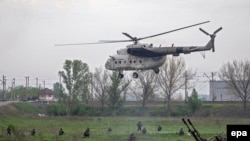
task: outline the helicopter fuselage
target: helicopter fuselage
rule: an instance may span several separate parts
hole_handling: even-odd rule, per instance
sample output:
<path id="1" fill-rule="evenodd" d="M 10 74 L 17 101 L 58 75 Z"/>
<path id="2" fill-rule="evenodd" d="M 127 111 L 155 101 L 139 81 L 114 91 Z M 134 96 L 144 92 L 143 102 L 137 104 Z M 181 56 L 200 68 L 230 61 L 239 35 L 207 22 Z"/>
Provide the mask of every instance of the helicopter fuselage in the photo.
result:
<path id="1" fill-rule="evenodd" d="M 116 70 L 120 71 L 125 70 L 145 70 L 154 69 L 158 68 L 164 64 L 166 60 L 166 56 L 156 57 L 141 57 L 133 56 L 128 54 L 126 55 L 116 55 L 110 56 L 110 57 L 105 64 L 105 68 L 109 70 Z"/>
<path id="2" fill-rule="evenodd" d="M 129 54 L 129 50 L 132 49 L 148 48 L 152 48 L 154 46 L 151 44 L 130 44 L 132 45 L 128 45 L 127 48 L 125 48 L 117 50 L 117 54 L 110 57 L 107 61 L 105 65 L 105 68 L 109 70 L 116 70 L 120 71 L 125 70 L 143 70 L 156 69 L 158 68 L 165 63 L 166 57 L 165 55 L 162 56 L 150 57 L 136 56 Z"/>

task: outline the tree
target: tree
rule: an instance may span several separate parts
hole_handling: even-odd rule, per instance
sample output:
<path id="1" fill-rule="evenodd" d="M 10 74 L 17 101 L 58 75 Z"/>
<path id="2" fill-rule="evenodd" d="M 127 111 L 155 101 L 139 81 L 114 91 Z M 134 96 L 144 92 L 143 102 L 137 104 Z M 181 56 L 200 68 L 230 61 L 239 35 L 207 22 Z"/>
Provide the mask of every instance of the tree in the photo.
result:
<path id="1" fill-rule="evenodd" d="M 246 110 L 247 106 L 247 102 L 250 98 L 250 62 L 249 60 L 241 61 L 234 60 L 230 63 L 229 61 L 228 63 L 223 65 L 220 70 L 219 76 L 221 79 L 222 80 L 226 82 L 228 86 L 232 89 L 235 95 L 240 98 L 243 102 L 243 109 Z"/>
<path id="2" fill-rule="evenodd" d="M 186 72 L 185 63 L 185 62 L 183 58 L 169 57 L 168 57 L 165 64 L 161 67 L 161 71 L 160 72 L 158 81 L 159 81 L 160 88 L 163 90 L 165 99 L 165 104 L 167 101 L 167 109 L 170 110 L 171 97 L 175 94 L 175 92 L 182 88 L 187 82 L 186 80 L 188 80 L 192 78 L 191 71 Z"/>
<path id="3" fill-rule="evenodd" d="M 27 89 L 26 87 L 22 86 L 18 86 L 10 90 L 7 90 L 6 93 L 6 99 L 11 99 L 11 94 L 13 98 L 14 96 L 14 99 L 17 99 L 18 97 L 18 100 L 33 100 L 38 99 L 38 95 L 39 89 L 35 87 L 30 87 Z"/>
<path id="4" fill-rule="evenodd" d="M 65 97 L 66 99 L 65 94 L 65 90 L 62 85 L 58 82 L 57 82 L 53 84 L 53 87 L 54 97 L 58 99 L 59 102 L 64 101 L 65 101 Z"/>
<path id="5" fill-rule="evenodd" d="M 190 97 L 188 97 L 188 99 L 187 104 L 193 115 L 202 105 L 202 101 L 198 99 L 198 94 L 196 90 L 194 88 Z"/>
<path id="6" fill-rule="evenodd" d="M 153 97 L 154 91 L 155 93 L 155 89 L 157 86 L 157 81 L 158 77 L 157 76 L 154 72 L 150 71 L 145 71 L 140 73 L 142 74 L 140 75 L 139 75 L 138 79 L 136 79 L 134 84 L 131 88 L 130 86 L 130 90 L 136 98 L 138 100 L 142 101 L 142 107 L 144 108 L 147 102 L 150 97 Z"/>
<path id="7" fill-rule="evenodd" d="M 111 85 L 109 86 L 108 93 L 109 97 L 108 104 L 109 107 L 112 111 L 113 115 L 116 115 L 116 110 L 118 109 L 122 106 L 123 102 L 122 93 L 126 93 L 127 91 L 127 89 L 130 83 L 130 81 L 127 81 L 125 78 L 121 79 L 118 77 L 118 72 L 113 71 L 112 75 L 110 77 L 111 81 Z"/>
<path id="8" fill-rule="evenodd" d="M 92 86 L 94 90 L 95 97 L 101 102 L 101 109 L 102 113 L 103 113 L 105 101 L 107 100 L 108 95 L 107 93 L 110 82 L 109 79 L 109 74 L 107 70 L 103 70 L 102 68 L 96 68 L 94 73 L 92 77 Z"/>
<path id="9" fill-rule="evenodd" d="M 89 72 L 89 68 L 87 64 L 82 62 L 81 60 L 76 60 L 70 61 L 72 60 L 66 60 L 63 67 L 64 69 L 64 71 L 59 71 L 63 79 L 63 83 L 65 84 L 69 94 L 69 100 L 67 101 L 71 102 L 72 100 L 76 100 L 78 101 L 79 99 L 84 100 L 88 94 Z M 68 106 L 70 106 L 69 104 Z"/>

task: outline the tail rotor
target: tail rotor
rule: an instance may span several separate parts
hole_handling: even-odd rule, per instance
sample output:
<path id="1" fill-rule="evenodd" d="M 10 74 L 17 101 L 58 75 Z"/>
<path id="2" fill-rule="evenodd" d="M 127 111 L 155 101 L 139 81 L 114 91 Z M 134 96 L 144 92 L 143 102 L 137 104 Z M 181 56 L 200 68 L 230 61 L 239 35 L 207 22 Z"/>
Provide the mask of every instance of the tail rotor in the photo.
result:
<path id="1" fill-rule="evenodd" d="M 222 27 L 221 27 L 219 28 L 216 30 L 215 30 L 213 34 L 210 34 L 201 28 L 199 28 L 201 32 L 202 32 L 207 35 L 210 36 L 210 37 L 213 41 L 216 36 L 216 32 L 217 34 L 221 29 L 222 31 Z M 212 52 L 215 52 L 215 49 L 213 45 Z"/>
<path id="2" fill-rule="evenodd" d="M 200 30 L 201 31 L 205 34 L 209 36 L 210 34 L 206 32 L 206 31 L 201 28 L 199 28 Z"/>
<path id="3" fill-rule="evenodd" d="M 218 28 L 214 33 L 214 35 L 221 30 L 222 30 L 222 27 Z"/>

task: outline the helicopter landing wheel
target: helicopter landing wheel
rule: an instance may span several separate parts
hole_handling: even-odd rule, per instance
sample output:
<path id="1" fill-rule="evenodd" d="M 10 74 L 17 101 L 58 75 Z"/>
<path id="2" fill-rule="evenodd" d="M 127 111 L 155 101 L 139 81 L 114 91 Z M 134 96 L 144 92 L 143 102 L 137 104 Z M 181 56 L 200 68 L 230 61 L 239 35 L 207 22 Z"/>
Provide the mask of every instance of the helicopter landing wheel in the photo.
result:
<path id="1" fill-rule="evenodd" d="M 160 72 L 159 68 L 155 68 L 154 70 L 155 74 L 159 74 L 159 70 Z"/>
<path id="2" fill-rule="evenodd" d="M 138 78 L 138 73 L 136 72 L 133 73 L 133 78 Z"/>
<path id="3" fill-rule="evenodd" d="M 122 79 L 124 76 L 122 73 L 119 73 L 118 76 L 118 78 Z"/>

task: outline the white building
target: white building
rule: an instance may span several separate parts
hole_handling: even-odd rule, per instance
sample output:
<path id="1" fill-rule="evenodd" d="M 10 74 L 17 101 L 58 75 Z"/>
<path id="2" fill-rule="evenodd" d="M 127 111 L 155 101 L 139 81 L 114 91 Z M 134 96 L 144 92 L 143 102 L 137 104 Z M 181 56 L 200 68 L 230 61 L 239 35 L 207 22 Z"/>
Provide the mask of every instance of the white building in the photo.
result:
<path id="1" fill-rule="evenodd" d="M 42 101 L 52 101 L 54 97 L 53 95 L 53 91 L 47 88 L 46 88 L 42 90 L 41 90 L 38 95 L 39 95 L 39 100 Z"/>
<path id="2" fill-rule="evenodd" d="M 213 101 L 213 100 L 216 101 L 241 101 L 241 99 L 234 94 L 234 90 L 231 89 L 226 83 L 226 81 L 210 81 L 210 92 L 209 97 L 210 95 L 210 100 Z"/>

